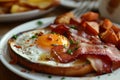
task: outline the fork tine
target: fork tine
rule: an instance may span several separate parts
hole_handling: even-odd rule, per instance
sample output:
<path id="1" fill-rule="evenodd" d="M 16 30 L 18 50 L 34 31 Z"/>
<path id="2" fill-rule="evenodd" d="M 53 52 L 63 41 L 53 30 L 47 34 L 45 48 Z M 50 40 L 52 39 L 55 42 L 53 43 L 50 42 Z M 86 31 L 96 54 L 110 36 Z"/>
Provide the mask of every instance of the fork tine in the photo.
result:
<path id="1" fill-rule="evenodd" d="M 79 7 L 72 11 L 74 14 L 77 14 L 79 10 L 80 12 L 82 8 L 83 9 L 86 5 L 88 2 L 88 0 L 86 3 L 86 0 L 81 0 L 79 5 L 81 5 Z"/>
<path id="2" fill-rule="evenodd" d="M 84 0 L 83 4 L 81 1 L 82 4 L 83 5 L 81 5 L 76 9 L 72 11 L 75 15 L 76 17 L 80 17 L 79 16 L 87 11 L 91 10 L 91 8 L 92 10 L 94 6 L 95 8 L 95 1 L 93 0 L 85 0 L 87 1 Z"/>
<path id="3" fill-rule="evenodd" d="M 77 12 L 79 8 L 80 9 L 83 5 L 84 2 L 85 4 L 85 0 L 80 0 L 80 1 L 79 5 L 81 5 L 72 11 L 72 12 L 76 13 L 76 10 Z"/>
<path id="4" fill-rule="evenodd" d="M 90 1 L 86 1 L 88 2 L 84 3 L 83 7 L 81 7 L 80 10 L 79 8 L 77 12 L 76 10 L 75 16 L 79 16 L 83 11 L 84 10 L 86 10 L 89 6 Z"/>
<path id="5" fill-rule="evenodd" d="M 80 12 L 78 16 L 80 16 L 85 13 L 85 12 L 90 11 L 90 10 L 95 8 L 95 2 L 92 0 L 91 5 L 87 8 L 82 11 L 81 10 L 81 14 Z"/>

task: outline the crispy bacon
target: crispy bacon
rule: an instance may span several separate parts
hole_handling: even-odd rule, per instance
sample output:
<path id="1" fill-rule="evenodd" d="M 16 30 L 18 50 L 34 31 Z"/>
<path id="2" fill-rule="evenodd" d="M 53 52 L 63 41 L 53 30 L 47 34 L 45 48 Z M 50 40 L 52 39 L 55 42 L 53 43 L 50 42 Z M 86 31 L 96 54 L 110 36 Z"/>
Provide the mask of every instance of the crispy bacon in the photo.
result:
<path id="1" fill-rule="evenodd" d="M 83 32 L 80 32 L 76 34 L 80 38 L 79 40 L 78 49 L 74 50 L 72 53 L 72 55 L 68 54 L 66 54 L 68 53 L 64 51 L 64 47 L 59 46 L 55 47 L 52 51 L 52 54 L 56 60 L 63 63 L 67 63 L 76 60 L 74 59 L 79 59 L 83 58 L 88 59 L 95 70 L 97 72 L 100 74 L 104 73 L 108 73 L 112 71 L 116 66 L 114 68 L 114 64 L 119 63 L 120 65 L 120 52 L 114 45 L 110 44 L 106 44 L 102 43 L 98 37 L 96 36 L 91 36 Z M 70 48 L 68 49 L 72 49 L 76 47 L 76 45 L 71 44 Z M 119 64 L 117 67 L 120 66 Z"/>
<path id="2" fill-rule="evenodd" d="M 61 44 L 60 46 L 55 46 L 51 51 L 51 56 L 57 61 L 63 63 L 71 62 L 71 61 L 75 60 L 75 57 L 66 53 L 64 50 L 64 48 Z"/>
<path id="3" fill-rule="evenodd" d="M 74 18 L 72 18 L 71 17 L 70 22 L 71 25 L 80 26 L 80 23 L 81 21 Z"/>
<path id="4" fill-rule="evenodd" d="M 55 28 L 52 29 L 52 32 L 58 33 L 62 35 L 69 35 L 70 34 L 69 29 L 67 26 L 67 25 L 62 24 L 58 24 Z"/>
<path id="5" fill-rule="evenodd" d="M 87 58 L 90 62 L 95 71 L 97 71 L 98 74 L 108 73 L 111 72 L 112 62 L 110 61 L 109 60 L 107 64 L 106 60 L 105 63 L 103 60 L 105 59 L 105 56 L 102 61 L 102 59 L 103 58 L 98 58 L 97 56 L 95 57 L 89 57 Z"/>
<path id="6" fill-rule="evenodd" d="M 55 59 L 56 60 L 62 63 L 66 63 L 76 60 L 74 59 L 79 59 L 83 58 L 88 59 L 95 70 L 97 72 L 100 74 L 107 73 L 111 72 L 114 68 L 114 64 L 119 63 L 120 65 L 120 52 L 116 47 L 108 45 L 99 45 L 84 43 L 80 43 L 79 47 L 80 46 L 77 50 L 74 51 L 72 55 L 68 54 L 64 51 L 64 47 L 62 46 L 58 46 L 54 47 L 54 50 L 53 48 L 51 53 L 52 55 Z M 119 64 L 118 66 L 120 66 Z"/>
<path id="7" fill-rule="evenodd" d="M 91 44 L 81 43 L 80 46 L 80 48 L 73 53 L 75 54 L 79 54 L 79 57 L 76 58 L 84 57 L 87 58 L 91 58 L 89 59 L 92 64 L 93 68 L 95 68 L 95 70 L 101 74 L 102 73 L 106 73 L 111 72 L 111 71 L 113 67 L 113 63 L 120 62 L 120 52 L 115 46 L 107 45 L 97 45 Z M 99 58 L 99 62 L 100 61 L 102 67 L 100 68 L 96 62 Z"/>

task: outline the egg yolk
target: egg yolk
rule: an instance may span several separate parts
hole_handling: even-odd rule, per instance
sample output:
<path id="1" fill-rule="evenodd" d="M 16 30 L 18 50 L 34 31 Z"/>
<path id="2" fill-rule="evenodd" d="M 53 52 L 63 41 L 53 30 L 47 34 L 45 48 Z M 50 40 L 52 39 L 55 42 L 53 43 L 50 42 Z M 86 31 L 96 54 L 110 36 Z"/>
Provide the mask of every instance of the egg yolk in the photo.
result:
<path id="1" fill-rule="evenodd" d="M 62 45 L 66 47 L 67 48 L 68 48 L 70 44 L 67 38 L 61 35 L 57 34 L 45 34 L 43 35 L 38 37 L 36 41 L 36 43 L 38 46 L 43 48 L 46 49 L 50 50 L 53 46 Z"/>

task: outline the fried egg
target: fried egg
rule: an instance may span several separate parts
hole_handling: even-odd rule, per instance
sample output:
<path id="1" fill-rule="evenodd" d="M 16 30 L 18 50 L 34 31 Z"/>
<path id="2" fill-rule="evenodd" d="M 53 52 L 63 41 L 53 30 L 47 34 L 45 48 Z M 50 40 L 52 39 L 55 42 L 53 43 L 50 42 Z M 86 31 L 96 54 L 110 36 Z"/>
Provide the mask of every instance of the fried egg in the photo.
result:
<path id="1" fill-rule="evenodd" d="M 53 60 L 53 59 L 50 55 L 51 50 L 53 47 L 54 46 L 58 45 L 62 45 L 67 49 L 69 48 L 70 44 L 68 39 L 64 36 L 59 34 L 53 33 L 51 33 L 51 31 L 47 29 L 41 29 L 37 30 L 34 30 L 25 32 L 21 34 L 18 34 L 17 39 L 13 39 L 13 40 L 10 45 L 13 51 L 17 54 L 30 61 L 35 63 L 39 63 L 53 66 L 63 66 L 61 67 L 65 66 L 67 67 L 73 65 L 72 62 L 64 64 L 63 63 L 59 63 Z"/>

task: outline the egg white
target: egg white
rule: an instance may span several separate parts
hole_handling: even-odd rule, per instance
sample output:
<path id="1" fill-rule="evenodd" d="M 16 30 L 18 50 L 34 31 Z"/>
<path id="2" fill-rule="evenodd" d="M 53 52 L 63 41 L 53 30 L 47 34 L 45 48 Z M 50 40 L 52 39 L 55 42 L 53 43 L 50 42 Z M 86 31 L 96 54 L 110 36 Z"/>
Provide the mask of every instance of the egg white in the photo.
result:
<path id="1" fill-rule="evenodd" d="M 49 54 L 50 52 L 39 47 L 38 49 L 38 47 L 35 43 L 34 45 L 35 39 L 31 39 L 31 37 L 35 35 L 37 33 L 43 32 L 41 33 L 46 34 L 51 32 L 51 31 L 43 29 L 39 29 L 41 30 L 36 30 L 25 32 L 21 34 L 17 37 L 17 39 L 12 42 L 11 43 L 10 45 L 12 49 L 15 53 L 28 60 L 35 63 L 38 63 L 46 65 L 54 66 L 59 67 L 57 66 L 62 67 L 67 67 L 75 65 L 73 63 L 75 62 L 65 63 L 66 64 L 62 63 L 59 63 L 55 61 L 51 60 L 48 61 L 42 60 L 39 59 L 41 55 L 45 54 Z M 14 46 L 17 45 L 21 46 L 21 48 L 18 48 Z M 33 46 L 29 46 L 32 44 L 33 44 Z M 26 41 L 29 40 L 28 42 Z"/>

